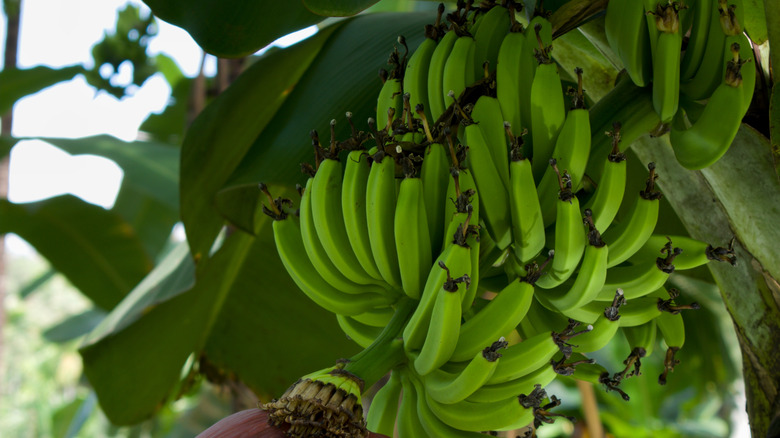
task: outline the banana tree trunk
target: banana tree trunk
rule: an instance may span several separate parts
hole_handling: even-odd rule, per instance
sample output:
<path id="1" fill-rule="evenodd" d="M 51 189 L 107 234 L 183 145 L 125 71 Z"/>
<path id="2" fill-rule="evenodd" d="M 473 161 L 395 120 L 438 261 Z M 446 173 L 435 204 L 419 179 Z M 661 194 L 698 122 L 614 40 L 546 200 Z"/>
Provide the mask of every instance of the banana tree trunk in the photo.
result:
<path id="1" fill-rule="evenodd" d="M 717 164 L 701 171 L 690 171 L 683 168 L 676 161 L 667 136 L 655 139 L 645 138 L 636 143 L 633 147 L 640 160 L 646 163 L 652 161 L 663 171 L 658 184 L 692 237 L 705 241 L 722 244 L 733 238 L 738 260 L 736 268 L 720 262 L 708 264 L 713 276 L 720 287 L 722 298 L 733 321 L 742 354 L 748 413 L 752 435 L 756 437 L 779 437 L 780 415 L 780 309 L 780 251 L 777 246 L 780 241 L 780 184 L 772 164 L 772 152 L 767 139 L 744 124 L 729 152 Z"/>

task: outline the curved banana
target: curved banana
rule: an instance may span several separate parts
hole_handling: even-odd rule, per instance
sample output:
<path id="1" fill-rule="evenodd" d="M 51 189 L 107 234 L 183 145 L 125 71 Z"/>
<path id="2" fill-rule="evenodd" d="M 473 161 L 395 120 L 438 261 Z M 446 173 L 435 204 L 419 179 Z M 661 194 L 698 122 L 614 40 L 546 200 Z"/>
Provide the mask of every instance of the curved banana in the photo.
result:
<path id="1" fill-rule="evenodd" d="M 512 151 L 512 159 L 509 165 L 510 169 L 510 184 L 509 193 L 514 243 L 514 254 L 523 265 L 536 257 L 544 247 L 545 241 L 544 225 L 538 196 L 534 180 L 531 162 L 522 156 L 522 145 L 518 142 L 518 138 L 511 135 L 510 139 L 513 144 Z M 511 133 L 507 124 L 508 135 Z"/>
<path id="2" fill-rule="evenodd" d="M 478 98 L 474 106 L 470 115 L 473 121 L 478 125 L 488 149 L 496 170 L 505 188 L 509 187 L 509 150 L 507 146 L 504 124 L 504 118 L 499 100 L 491 96 L 483 95 Z"/>
<path id="3" fill-rule="evenodd" d="M 399 409 L 399 399 L 401 395 L 402 385 L 401 378 L 398 371 L 393 370 L 388 381 L 377 392 L 372 399 L 367 414 L 367 427 L 370 431 L 392 437 L 394 434 L 396 419 Z"/>
<path id="4" fill-rule="evenodd" d="M 618 212 L 623 199 L 626 182 L 626 156 L 619 149 L 621 123 L 616 123 L 611 134 L 613 148 L 605 160 L 603 170 L 594 194 L 585 205 L 585 209 L 590 209 L 593 214 L 593 220 L 596 230 L 603 234 L 611 224 Z"/>
<path id="5" fill-rule="evenodd" d="M 380 78 L 384 81 L 377 99 L 376 121 L 378 130 L 383 131 L 392 132 L 392 121 L 401 117 L 403 109 L 402 92 L 402 80 L 396 76 L 396 68 L 389 73 L 384 69 L 380 71 Z"/>
<path id="6" fill-rule="evenodd" d="M 418 356 L 414 360 L 414 368 L 418 375 L 425 376 L 451 359 L 460 332 L 462 297 L 464 289 L 468 287 L 470 280 L 468 273 L 464 273 L 455 278 L 451 278 L 451 271 L 443 262 L 439 262 L 439 268 L 445 270 L 447 277 L 441 289 L 437 290 L 426 336 Z M 452 271 L 456 276 L 461 271 Z"/>
<path id="7" fill-rule="evenodd" d="M 548 160 L 552 157 L 558 134 L 565 121 L 566 115 L 562 85 L 557 66 L 550 56 L 552 45 L 546 45 L 542 32 L 550 29 L 538 23 L 533 29 L 535 33 L 538 45 L 534 52 L 538 63 L 530 91 L 530 119 L 532 143 L 532 159 L 535 181 L 541 179 L 547 167 Z"/>
<path id="8" fill-rule="evenodd" d="M 700 65 L 704 56 L 708 40 L 710 26 L 712 22 L 712 13 L 714 1 L 710 0 L 692 0 L 691 8 L 693 13 L 692 24 L 690 34 L 684 55 L 681 61 L 680 72 L 680 81 L 686 81 L 693 77 Z"/>
<path id="9" fill-rule="evenodd" d="M 367 325 L 357 321 L 352 316 L 336 315 L 339 326 L 345 334 L 362 348 L 366 348 L 374 342 L 377 337 L 385 327 L 375 327 Z"/>
<path id="10" fill-rule="evenodd" d="M 680 252 L 677 248 L 668 250 L 666 257 L 660 257 L 656 260 L 646 264 L 622 266 L 610 268 L 603 287 L 595 299 L 603 302 L 609 300 L 616 289 L 620 288 L 624 291 L 626 299 L 632 299 L 644 296 L 656 290 L 664 284 L 671 273 L 675 271 L 674 259 Z"/>
<path id="11" fill-rule="evenodd" d="M 486 61 L 488 64 L 488 73 L 492 73 L 496 70 L 497 60 L 501 42 L 509 30 L 511 25 L 509 11 L 506 7 L 495 5 L 486 12 L 481 20 L 480 26 L 474 33 L 475 44 L 474 57 L 475 78 L 481 78 L 483 75 L 483 66 Z"/>
<path id="12" fill-rule="evenodd" d="M 390 321 L 395 313 L 395 309 L 389 306 L 375 308 L 363 313 L 351 316 L 354 320 L 363 324 L 373 327 L 377 327 L 384 328 Z"/>
<path id="13" fill-rule="evenodd" d="M 575 69 L 578 79 L 578 88 L 573 94 L 573 106 L 566 116 L 565 120 L 556 140 L 552 155 L 557 161 L 559 167 L 567 172 L 571 180 L 572 192 L 577 192 L 585 171 L 590 154 L 591 146 L 591 130 L 588 110 L 584 106 L 584 96 L 582 86 L 582 69 Z M 556 220 L 556 200 L 553 195 L 559 190 L 558 177 L 554 169 L 549 165 L 538 186 L 539 200 L 546 228 Z"/>
<path id="14" fill-rule="evenodd" d="M 549 361 L 543 364 L 536 370 L 522 376 L 500 383 L 483 385 L 473 393 L 465 400 L 478 403 L 495 402 L 506 399 L 519 394 L 527 394 L 531 392 L 537 384 L 544 387 L 551 383 L 558 375 Z"/>
<path id="15" fill-rule="evenodd" d="M 333 263 L 329 257 L 319 237 L 315 227 L 315 222 L 311 199 L 313 178 L 309 178 L 302 194 L 299 212 L 300 218 L 300 225 L 302 241 L 306 252 L 317 272 L 333 287 L 345 293 L 356 294 L 367 292 L 385 293 L 386 289 L 373 285 L 358 284 L 346 277 Z"/>
<path id="16" fill-rule="evenodd" d="M 603 314 L 590 326 L 591 330 L 578 337 L 573 346 L 573 351 L 584 353 L 596 351 L 607 345 L 620 327 L 619 319 L 620 319 L 619 309 L 625 301 L 622 291 L 618 289 L 612 302 L 604 310 Z"/>
<path id="17" fill-rule="evenodd" d="M 423 183 L 421 179 L 408 175 L 401 182 L 395 211 L 394 226 L 395 246 L 397 251 L 399 271 L 404 292 L 413 299 L 419 299 L 423 289 L 432 260 L 432 252 L 428 230 L 428 224 L 424 202 Z"/>
<path id="18" fill-rule="evenodd" d="M 570 287 L 565 286 L 547 291 L 540 291 L 539 295 L 547 295 L 547 300 L 560 311 L 563 312 L 580 307 L 596 298 L 604 286 L 607 275 L 607 266 L 609 249 L 601 239 L 600 235 L 593 225 L 591 210 L 585 209 L 585 223 L 589 226 L 588 239 L 588 244 L 584 252 L 579 270 L 574 282 Z"/>
<path id="19" fill-rule="evenodd" d="M 433 143 L 426 147 L 419 178 L 422 179 L 424 200 L 430 240 L 432 249 L 441 249 L 444 233 L 444 215 L 446 203 L 450 202 L 446 198 L 450 175 L 449 170 L 450 166 L 447 151 L 441 143 Z"/>
<path id="20" fill-rule="evenodd" d="M 714 163 L 727 151 L 737 132 L 752 97 L 753 87 L 748 88 L 743 85 L 741 67 L 751 65 L 752 73 L 746 72 L 754 80 L 755 72 L 752 60 L 752 50 L 742 49 L 743 45 L 749 48 L 749 43 L 743 35 L 739 37 L 746 44 L 732 43 L 731 48 L 732 58 L 728 63 L 725 79 L 714 91 L 698 120 L 690 127 L 686 129 L 683 121 L 677 121 L 672 126 L 670 140 L 678 162 L 688 169 L 701 169 Z M 743 54 L 750 58 L 742 58 Z"/>
<path id="21" fill-rule="evenodd" d="M 578 198 L 573 195 L 571 182 L 565 172 L 562 176 L 558 175 L 559 185 L 561 189 L 558 198 L 555 228 L 554 254 L 550 270 L 535 282 L 540 288 L 549 289 L 559 285 L 568 279 L 574 272 L 579 263 L 586 245 L 585 233 Z M 551 164 L 558 173 L 555 159 L 551 159 Z"/>
<path id="22" fill-rule="evenodd" d="M 608 3 L 605 18 L 605 32 L 609 45 L 621 60 L 631 79 L 636 85 L 643 87 L 650 83 L 652 76 L 652 54 L 644 7 L 641 1 L 634 0 L 613 0 Z"/>
<path id="23" fill-rule="evenodd" d="M 729 263 L 732 265 L 736 265 L 736 257 L 732 247 L 727 248 L 719 247 L 715 248 L 711 245 L 701 241 L 685 236 L 666 236 L 653 234 L 647 241 L 637 252 L 627 260 L 633 264 L 641 264 L 653 261 L 662 254 L 667 247 L 671 245 L 678 247 L 683 251 L 674 260 L 675 270 L 683 270 L 692 269 L 705 264 L 711 261 L 721 261 Z"/>
<path id="24" fill-rule="evenodd" d="M 435 33 L 437 28 L 431 25 L 426 25 L 425 38 L 412 54 L 408 60 L 404 74 L 403 83 L 403 92 L 410 94 L 410 105 L 412 109 L 421 104 L 427 118 L 431 119 L 432 113 L 430 109 L 428 93 L 428 75 L 432 57 L 437 46 Z"/>
<path id="25" fill-rule="evenodd" d="M 375 284 L 379 281 L 372 278 L 361 266 L 350 244 L 347 234 L 341 205 L 342 195 L 342 164 L 335 159 L 328 158 L 321 162 L 313 179 L 310 190 L 311 194 L 311 206 L 315 229 L 328 256 L 339 271 L 346 277 L 358 284 Z M 335 138 L 331 146 L 331 157 L 336 155 Z M 333 128 L 334 122 L 330 122 Z"/>
<path id="26" fill-rule="evenodd" d="M 678 110 L 679 102 L 680 72 L 682 37 L 678 15 L 679 3 L 675 1 L 666 4 L 659 2 L 655 11 L 651 11 L 655 18 L 658 35 L 653 54 L 653 101 L 654 107 L 661 121 L 665 123 L 669 123 Z"/>
<path id="27" fill-rule="evenodd" d="M 417 402 L 417 413 L 421 427 L 429 437 L 475 438 L 484 437 L 483 433 L 464 431 L 455 428 L 441 421 L 431 410 L 426 399 L 427 389 L 416 375 L 410 375 L 410 378 L 415 387 Z"/>
<path id="28" fill-rule="evenodd" d="M 461 32 L 455 42 L 444 66 L 442 81 L 442 94 L 445 98 L 445 108 L 446 106 L 446 98 L 450 92 L 454 93 L 455 98 L 459 97 L 467 87 L 475 81 L 474 58 L 474 54 L 476 43 L 472 35 L 467 32 L 460 30 L 456 25 L 453 31 L 457 32 Z"/>
<path id="29" fill-rule="evenodd" d="M 366 212 L 366 195 L 367 185 L 370 168 L 366 151 L 360 150 L 350 151 L 347 158 L 342 186 L 342 210 L 347 236 L 354 252 L 361 267 L 373 278 L 381 280 L 382 276 L 377 267 L 371 251 Z"/>
<path id="30" fill-rule="evenodd" d="M 454 243 L 446 247 L 430 270 L 419 303 L 403 331 L 404 347 L 405 351 L 409 352 L 421 349 L 427 338 L 433 310 L 438 295 L 447 279 L 447 271 L 441 268 L 439 263 L 443 263 L 452 272 L 466 273 L 471 271 L 471 249 L 465 242 L 465 237 L 457 238 L 459 243 Z M 461 226 L 468 227 L 468 222 L 464 222 Z"/>
<path id="31" fill-rule="evenodd" d="M 465 400 L 451 404 L 443 404 L 434 400 L 426 394 L 427 403 L 431 410 L 441 421 L 450 426 L 457 429 L 476 432 L 491 430 L 497 431 L 518 429 L 530 424 L 534 419 L 534 409 L 525 407 L 521 403 L 519 397 L 515 396 L 500 401 L 483 403 L 477 403 Z"/>
<path id="32" fill-rule="evenodd" d="M 718 0 L 718 6 L 711 8 L 706 44 L 700 63 L 695 68 L 695 73 L 691 74 L 693 68 L 689 67 L 686 72 L 688 80 L 684 80 L 680 85 L 680 90 L 693 100 L 703 100 L 709 97 L 723 80 L 724 49 L 728 49 L 726 45 L 726 29 L 722 24 L 724 20 L 728 19 L 728 9 L 724 0 Z"/>
<path id="33" fill-rule="evenodd" d="M 452 353 L 451 360 L 457 362 L 467 360 L 486 347 L 494 340 L 507 333 L 519 324 L 528 311 L 533 297 L 534 289 L 533 284 L 519 280 L 512 282 L 502 290 L 484 307 L 477 312 L 460 327 L 460 333 L 455 347 Z"/>
<path id="34" fill-rule="evenodd" d="M 297 221 L 284 215 L 279 215 L 279 209 L 277 209 L 275 219 L 273 223 L 274 238 L 277 250 L 285 268 L 298 287 L 313 301 L 321 307 L 333 313 L 344 315 L 355 315 L 363 313 L 377 307 L 388 305 L 390 300 L 387 296 L 372 293 L 354 294 L 347 294 L 333 287 L 322 278 L 312 264 L 306 253 L 301 236 L 300 227 Z"/>
<path id="35" fill-rule="evenodd" d="M 525 42 L 521 54 L 520 69 L 518 77 L 519 89 L 521 98 L 520 102 L 521 118 L 523 125 L 516 127 L 515 135 L 520 136 L 524 128 L 531 129 L 532 125 L 531 117 L 533 110 L 530 96 L 537 68 L 539 64 L 536 60 L 535 54 L 539 49 L 539 43 L 534 29 L 537 25 L 541 26 L 540 34 L 544 45 L 549 46 L 552 44 L 552 34 L 550 21 L 541 16 L 537 16 L 532 18 L 526 27 L 525 36 Z M 524 141 L 522 153 L 525 156 L 531 158 L 533 154 L 533 135 L 528 135 Z M 535 179 L 537 178 L 536 169 L 535 171 Z"/>
<path id="36" fill-rule="evenodd" d="M 523 132 L 522 103 L 523 97 L 520 90 L 520 82 L 524 48 L 526 39 L 524 34 L 522 25 L 515 20 L 514 3 L 510 2 L 508 7 L 511 23 L 509 32 L 502 41 L 499 49 L 496 68 L 496 93 L 504 120 L 510 123 L 513 136 L 518 136 Z"/>
<path id="37" fill-rule="evenodd" d="M 608 267 L 616 266 L 626 260 L 643 246 L 652 233 L 657 223 L 661 193 L 655 190 L 655 181 L 657 177 L 654 163 L 648 163 L 650 173 L 644 190 L 640 191 L 639 196 L 628 213 L 625 219 L 605 232 L 603 238 L 610 248 L 609 255 Z"/>
<path id="38" fill-rule="evenodd" d="M 401 374 L 402 386 L 402 395 L 398 410 L 397 423 L 398 438 L 428 438 L 418 415 L 418 397 L 423 394 L 418 394 L 412 380 L 411 372 L 407 371 Z M 395 436 L 391 434 L 387 436 Z"/>
<path id="39" fill-rule="evenodd" d="M 456 403 L 465 399 L 470 396 L 481 387 L 492 375 L 501 357 L 499 350 L 506 347 L 507 343 L 502 339 L 476 353 L 460 373 L 452 373 L 439 369 L 429 374 L 423 378 L 424 385 L 426 394 L 438 402 L 447 404 Z M 511 395 L 518 395 L 519 392 Z"/>
<path id="40" fill-rule="evenodd" d="M 681 314 L 664 313 L 655 319 L 657 326 L 663 337 L 664 342 L 667 346 L 666 356 L 664 362 L 664 371 L 659 377 L 659 384 L 666 384 L 668 372 L 673 372 L 674 366 L 680 362 L 674 358 L 675 354 L 683 345 L 685 341 L 685 331 L 684 322 Z"/>
<path id="41" fill-rule="evenodd" d="M 374 160 L 369 173 L 366 195 L 366 214 L 371 250 L 378 269 L 386 282 L 395 288 L 401 289 L 402 285 L 394 234 L 394 222 L 396 203 L 395 160 L 381 150 L 373 156 Z"/>
<path id="42" fill-rule="evenodd" d="M 455 43 L 458 37 L 454 30 L 449 30 L 442 38 L 437 45 L 431 57 L 428 72 L 427 87 L 429 108 L 432 118 L 432 122 L 436 122 L 445 111 L 448 105 L 445 99 L 447 95 L 443 90 L 444 67 Z"/>
<path id="43" fill-rule="evenodd" d="M 511 215 L 509 211 L 509 202 L 507 198 L 507 191 L 491 155 L 490 149 L 479 125 L 472 124 L 465 127 L 466 143 L 468 147 L 468 164 L 479 194 L 480 208 L 480 219 L 485 221 L 488 231 L 500 249 L 506 248 L 512 241 Z"/>

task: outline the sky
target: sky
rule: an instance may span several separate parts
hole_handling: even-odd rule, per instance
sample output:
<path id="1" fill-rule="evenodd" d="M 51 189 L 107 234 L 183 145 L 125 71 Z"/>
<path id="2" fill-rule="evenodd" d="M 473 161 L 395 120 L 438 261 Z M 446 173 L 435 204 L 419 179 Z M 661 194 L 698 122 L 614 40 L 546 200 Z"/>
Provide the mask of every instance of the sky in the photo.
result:
<path id="1" fill-rule="evenodd" d="M 141 123 L 149 114 L 162 111 L 170 95 L 170 87 L 159 73 L 150 78 L 130 96 L 119 100 L 104 92 L 98 93 L 81 77 L 55 85 L 17 102 L 14 109 L 13 135 L 19 137 L 53 137 L 76 138 L 107 133 L 126 141 L 135 141 Z M 56 68 L 76 64 L 92 67 L 91 47 L 115 27 L 117 10 L 129 3 L 140 7 L 143 15 L 149 12 L 148 7 L 139 1 L 113 0 L 23 0 L 18 57 L 18 67 L 25 68 L 42 65 Z M 14 147 L 10 159 L 9 200 L 16 203 L 31 202 L 70 192 L 88 202 L 108 208 L 112 206 L 121 183 L 122 171 L 113 161 L 104 158 L 88 155 L 73 156 L 42 141 L 22 141 Z M 158 20 L 158 34 L 149 43 L 149 56 L 164 53 L 174 58 L 185 75 L 192 77 L 198 74 L 203 53 L 187 32 L 180 28 Z M 311 27 L 272 44 L 284 47 L 316 32 L 316 27 Z M 17 237 L 12 235 L 7 241 L 9 251 L 26 253 L 34 251 Z M 204 64 L 204 73 L 211 77 L 215 74 L 216 59 L 207 55 Z M 5 44 L 6 22 L 4 17 L 0 24 L 0 52 Z M 131 70 L 120 70 L 119 80 L 129 82 Z"/>

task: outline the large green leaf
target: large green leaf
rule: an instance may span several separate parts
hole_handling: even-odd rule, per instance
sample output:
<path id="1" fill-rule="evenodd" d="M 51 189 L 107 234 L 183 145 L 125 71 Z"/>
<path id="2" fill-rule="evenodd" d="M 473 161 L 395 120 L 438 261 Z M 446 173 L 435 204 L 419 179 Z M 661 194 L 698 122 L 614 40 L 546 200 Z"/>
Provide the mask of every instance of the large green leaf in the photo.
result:
<path id="1" fill-rule="evenodd" d="M 222 57 L 237 57 L 249 55 L 284 35 L 319 22 L 323 18 L 306 9 L 300 1 L 255 1 L 233 0 L 218 1 L 204 0 L 145 0 L 145 2 L 159 18 L 184 28 L 206 52 Z"/>
<path id="2" fill-rule="evenodd" d="M 6 201 L 0 201 L 0 233 L 14 232 L 27 241 L 76 287 L 102 309 L 111 309 L 138 283 L 151 268 L 152 263 L 132 229 L 118 214 L 85 202 L 71 195 L 65 195 L 38 202 L 23 204 L 16 204 Z"/>
<path id="3" fill-rule="evenodd" d="M 192 289 L 151 305 L 139 305 L 150 301 L 144 296 L 170 289 L 162 286 L 176 271 L 164 278 L 147 278 L 150 287 L 143 292 L 140 287 L 135 291 L 90 336 L 81 350 L 84 359 L 85 373 L 96 390 L 102 407 L 111 421 L 117 424 L 133 424 L 151 415 L 172 395 L 187 357 L 193 352 L 197 354 L 207 338 L 206 353 L 210 361 L 220 367 L 233 372 L 260 394 L 277 394 L 303 373 L 329 364 L 355 350 L 341 333 L 332 316 L 315 305 L 296 289 L 277 257 L 270 233 L 270 220 L 266 219 L 259 238 L 240 232 L 233 233 L 213 256 L 198 263 L 198 282 Z"/>
<path id="4" fill-rule="evenodd" d="M 69 80 L 79 73 L 85 73 L 86 71 L 83 66 L 76 65 L 56 69 L 44 66 L 40 66 L 24 69 L 7 68 L 0 71 L 0 114 L 4 114 L 11 109 L 15 102 L 25 96 L 36 93 L 50 86 L 63 81 Z"/>
<path id="5" fill-rule="evenodd" d="M 435 12 L 420 13 L 395 13 L 362 15 L 348 21 L 330 40 L 269 124 L 256 140 L 231 178 L 229 185 L 238 185 L 261 181 L 289 185 L 301 182 L 303 177 L 299 170 L 299 162 L 312 161 L 311 140 L 307 134 L 315 127 L 327 140 L 330 119 L 337 119 L 337 134 L 341 139 L 349 135 L 350 129 L 344 117 L 345 112 L 350 111 L 354 113 L 354 121 L 360 130 L 369 130 L 366 121 L 369 117 L 376 117 L 376 98 L 382 85 L 376 71 L 381 67 L 386 67 L 386 60 L 396 42 L 398 35 L 404 35 L 410 50 L 414 50 L 423 39 L 424 25 L 435 20 Z"/>
<path id="6" fill-rule="evenodd" d="M 214 197 L 240 161 L 257 136 L 266 126 L 321 48 L 329 36 L 339 25 L 322 30 L 316 35 L 287 49 L 271 51 L 254 63 L 221 95 L 205 108 L 189 129 L 182 146 L 181 173 L 181 215 L 193 255 L 206 254 L 223 221 L 214 208 Z"/>
<path id="7" fill-rule="evenodd" d="M 145 193 L 124 178 L 112 210 L 122 216 L 125 221 L 132 226 L 150 257 L 156 259 L 165 246 L 169 243 L 169 239 L 173 227 L 179 219 L 178 210 Z"/>
<path id="8" fill-rule="evenodd" d="M 57 138 L 40 138 L 72 154 L 94 154 L 113 160 L 121 167 L 124 173 L 123 183 L 126 181 L 147 195 L 174 209 L 178 207 L 178 193 L 179 149 L 164 143 L 143 141 L 127 142 L 108 135 L 97 136 L 73 139 Z"/>
<path id="9" fill-rule="evenodd" d="M 352 16 L 366 9 L 380 0 L 302 0 L 305 7 L 316 14 L 324 16 Z"/>

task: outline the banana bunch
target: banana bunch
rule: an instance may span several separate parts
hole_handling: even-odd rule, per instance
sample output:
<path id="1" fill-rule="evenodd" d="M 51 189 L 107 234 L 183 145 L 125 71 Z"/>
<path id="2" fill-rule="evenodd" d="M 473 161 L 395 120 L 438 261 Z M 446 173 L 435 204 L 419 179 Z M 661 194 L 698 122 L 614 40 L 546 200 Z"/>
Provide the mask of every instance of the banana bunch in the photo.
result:
<path id="1" fill-rule="evenodd" d="M 647 87 L 651 90 L 653 107 L 662 125 L 655 133 L 670 131 L 670 141 L 679 162 L 688 169 L 701 169 L 714 163 L 727 151 L 750 105 L 755 85 L 756 69 L 751 40 L 743 33 L 744 8 L 741 0 L 689 0 L 685 2 L 674 0 L 611 0 L 608 5 L 605 22 L 606 35 L 610 46 L 622 61 L 629 77 L 638 87 Z M 690 35 L 683 51 L 683 35 Z"/>
<path id="2" fill-rule="evenodd" d="M 674 120 L 671 136 L 697 140 L 715 117 L 707 107 L 740 91 L 740 68 L 746 65 L 742 46 L 732 42 L 723 88 L 718 87 L 691 127 L 677 119 L 686 107 L 679 78 L 660 78 L 660 57 L 678 46 L 679 33 L 697 19 L 696 10 L 686 11 L 675 3 L 658 5 L 651 16 L 630 17 L 648 35 L 637 43 L 618 39 L 630 30 L 611 15 L 639 2 L 610 1 L 608 37 L 625 52 L 650 46 L 648 59 L 638 60 L 616 89 L 589 110 L 585 104 L 582 69 L 575 69 L 576 85 L 565 90 L 553 58 L 551 24 L 540 16 L 523 25 L 519 20 L 517 2 L 459 2 L 456 10 L 446 15 L 441 5 L 435 23 L 425 27 L 426 40 L 411 54 L 402 36 L 380 75 L 382 86 L 377 98 L 376 118 L 368 119 L 368 132 L 358 130 L 347 112 L 351 136 L 338 140 L 331 120 L 329 145 L 324 146 L 315 130 L 311 134 L 315 165 L 301 165 L 308 181 L 299 188 L 300 202 L 274 197 L 263 184 L 268 201 L 263 211 L 272 218 L 276 248 L 286 269 L 304 294 L 335 315 L 342 330 L 365 350 L 356 357 L 379 357 L 369 366 L 346 366 L 354 373 L 390 372 L 389 380 L 373 397 L 364 427 L 389 436 L 483 436 L 482 432 L 519 429 L 551 422 L 559 400 L 543 389 L 557 377 L 588 380 L 629 398 L 619 387 L 621 380 L 640 374 L 641 359 L 653 352 L 659 330 L 668 349 L 662 383 L 677 362 L 673 355 L 685 343 L 681 310 L 698 308 L 698 304 L 676 304 L 680 292 L 663 287 L 675 270 L 691 269 L 714 260 L 735 264 L 733 248 L 714 247 L 686 236 L 667 236 L 656 230 L 661 194 L 656 188 L 657 168 L 650 162 L 646 176 L 627 171 L 625 150 L 632 141 L 663 121 Z M 605 346 L 622 332 L 633 347 L 623 370 L 612 374 L 585 355 Z M 645 179 L 643 191 L 627 192 L 627 183 Z M 681 69 L 680 63 L 666 58 L 663 70 Z M 736 24 L 733 8 L 719 11 Z M 657 21 L 663 21 L 667 30 L 650 31 Z M 740 94 L 743 109 L 750 99 Z M 664 92 L 678 84 L 673 96 Z M 312 380 L 329 380 L 318 373 Z"/>

